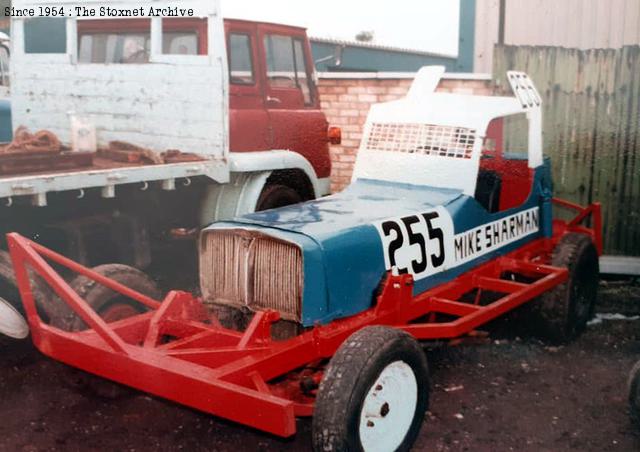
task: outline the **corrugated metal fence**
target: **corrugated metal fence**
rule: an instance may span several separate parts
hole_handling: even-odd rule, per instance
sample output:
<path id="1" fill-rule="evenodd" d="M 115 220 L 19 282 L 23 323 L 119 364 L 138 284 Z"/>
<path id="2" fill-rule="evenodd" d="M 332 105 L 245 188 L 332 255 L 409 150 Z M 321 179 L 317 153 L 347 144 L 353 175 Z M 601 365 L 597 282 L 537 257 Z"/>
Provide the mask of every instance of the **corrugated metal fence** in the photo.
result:
<path id="1" fill-rule="evenodd" d="M 532 77 L 544 99 L 544 138 L 545 152 L 552 160 L 556 196 L 585 204 L 598 199 L 603 205 L 605 253 L 640 257 L 640 46 L 627 46 L 620 49 L 605 49 L 581 50 L 556 47 L 496 46 L 494 58 L 494 78 L 499 87 L 507 86 L 504 73 L 510 69 L 525 71 Z"/>

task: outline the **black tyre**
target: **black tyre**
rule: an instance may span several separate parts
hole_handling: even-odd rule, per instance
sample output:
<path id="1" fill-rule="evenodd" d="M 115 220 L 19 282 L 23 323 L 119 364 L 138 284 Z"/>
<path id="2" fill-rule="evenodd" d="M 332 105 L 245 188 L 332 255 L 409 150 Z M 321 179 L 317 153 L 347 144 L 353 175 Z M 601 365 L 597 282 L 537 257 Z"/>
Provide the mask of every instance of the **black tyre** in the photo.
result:
<path id="1" fill-rule="evenodd" d="M 302 196 L 295 190 L 285 185 L 279 184 L 268 184 L 263 189 L 256 205 L 256 211 L 262 211 L 286 206 L 299 203 L 303 201 Z"/>
<path id="2" fill-rule="evenodd" d="M 11 258 L 9 253 L 3 250 L 0 250 L 0 295 L 12 304 L 19 311 L 24 314 L 24 308 L 21 302 Z"/>
<path id="3" fill-rule="evenodd" d="M 29 274 L 31 285 L 31 290 L 36 303 L 37 309 L 43 320 L 57 327 L 62 326 L 64 318 L 71 313 L 70 308 L 55 296 L 53 292 L 40 276 L 30 269 Z M 12 261 L 8 252 L 0 249 L 0 296 L 10 303 L 21 314 L 25 314 L 24 307 L 22 303 L 16 280 Z"/>
<path id="4" fill-rule="evenodd" d="M 374 448 L 378 450 L 409 450 L 419 433 L 429 401 L 429 374 L 426 358 L 423 351 L 415 339 L 400 330 L 379 326 L 365 328 L 351 335 L 340 347 L 328 365 L 317 395 L 312 426 L 312 436 L 313 446 L 316 451 L 366 451 Z"/>
<path id="5" fill-rule="evenodd" d="M 145 306 L 118 293 L 84 276 L 79 276 L 71 281 L 70 286 L 107 322 L 117 321 L 147 311 Z M 147 275 L 139 270 L 126 265 L 116 264 L 105 264 L 92 269 L 98 273 L 154 299 L 160 299 L 161 292 L 154 281 Z M 67 328 L 71 331 L 78 331 L 86 328 L 85 323 L 74 313 L 66 322 Z"/>
<path id="6" fill-rule="evenodd" d="M 145 306 L 125 297 L 114 291 L 103 286 L 84 276 L 77 276 L 69 285 L 107 322 L 117 321 L 138 314 L 147 310 Z M 153 280 L 144 273 L 132 267 L 119 264 L 105 264 L 92 269 L 98 273 L 152 298 L 159 299 L 162 294 Z M 92 396 L 96 396 L 107 399 L 115 399 L 127 396 L 132 393 L 130 388 L 72 368 L 69 382 L 73 388 L 86 392 Z M 66 328 L 70 331 L 78 331 L 88 328 L 77 315 L 73 314 L 66 319 Z"/>
<path id="7" fill-rule="evenodd" d="M 569 272 L 568 280 L 540 297 L 531 304 L 532 325 L 535 329 L 535 334 L 554 343 L 564 343 L 573 339 L 583 332 L 589 319 L 593 317 L 597 295 L 599 274 L 599 263 L 597 251 L 590 237 L 586 235 L 577 233 L 567 233 L 560 241 L 553 252 L 551 265 L 558 267 L 566 267 Z"/>
<path id="8" fill-rule="evenodd" d="M 638 361 L 632 370 L 629 377 L 628 390 L 628 394 L 631 418 L 637 427 L 640 428 L 640 362 Z"/>

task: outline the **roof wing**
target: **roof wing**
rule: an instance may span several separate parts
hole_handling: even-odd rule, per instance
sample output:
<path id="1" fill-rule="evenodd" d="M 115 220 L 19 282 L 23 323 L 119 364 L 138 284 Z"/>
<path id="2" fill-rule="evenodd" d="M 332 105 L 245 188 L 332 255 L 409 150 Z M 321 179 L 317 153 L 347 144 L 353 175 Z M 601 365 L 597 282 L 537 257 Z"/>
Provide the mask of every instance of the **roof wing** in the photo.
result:
<path id="1" fill-rule="evenodd" d="M 535 168 L 543 164 L 541 127 L 542 121 L 541 98 L 531 79 L 523 72 L 510 72 L 509 77 L 514 95 L 505 97 L 436 92 L 437 87 L 444 74 L 444 66 L 422 67 L 404 99 L 373 105 L 368 115 L 352 179 L 372 179 L 461 190 L 470 197 L 474 195 L 483 140 L 490 120 L 525 112 L 529 122 L 529 167 Z"/>
<path id="2" fill-rule="evenodd" d="M 434 93 L 445 72 L 445 66 L 426 66 L 419 70 L 406 96 L 408 98 L 418 100 L 422 99 Z"/>
<path id="3" fill-rule="evenodd" d="M 540 96 L 532 80 L 526 73 L 515 71 L 508 71 L 507 75 L 510 85 L 515 96 L 520 102 L 524 110 L 529 110 L 541 107 L 542 101 Z"/>

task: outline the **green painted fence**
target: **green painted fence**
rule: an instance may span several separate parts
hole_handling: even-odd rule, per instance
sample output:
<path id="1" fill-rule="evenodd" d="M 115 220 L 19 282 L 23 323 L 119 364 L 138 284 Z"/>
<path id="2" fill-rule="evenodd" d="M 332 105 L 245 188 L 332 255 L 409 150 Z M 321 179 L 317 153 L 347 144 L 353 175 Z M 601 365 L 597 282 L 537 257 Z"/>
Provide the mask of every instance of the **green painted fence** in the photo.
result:
<path id="1" fill-rule="evenodd" d="M 551 47 L 512 46 L 495 46 L 494 79 L 500 91 L 508 86 L 504 76 L 507 70 L 513 69 L 527 72 L 536 83 L 544 102 L 544 139 L 545 153 L 552 158 L 555 195 L 583 204 L 598 200 L 603 204 L 605 254 L 640 256 L 640 46 L 627 46 L 620 49 L 604 49 L 582 50 Z"/>

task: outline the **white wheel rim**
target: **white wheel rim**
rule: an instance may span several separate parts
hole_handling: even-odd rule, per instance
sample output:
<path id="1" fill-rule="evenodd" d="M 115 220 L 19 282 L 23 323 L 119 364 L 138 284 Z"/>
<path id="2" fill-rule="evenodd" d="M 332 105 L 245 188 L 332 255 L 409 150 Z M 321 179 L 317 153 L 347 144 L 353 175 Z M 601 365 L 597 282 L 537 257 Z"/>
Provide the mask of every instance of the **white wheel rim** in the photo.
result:
<path id="1" fill-rule="evenodd" d="M 27 337 L 29 333 L 29 328 L 26 322 L 20 313 L 8 302 L 2 298 L 0 298 L 0 333 L 15 339 L 23 339 Z"/>
<path id="2" fill-rule="evenodd" d="M 396 450 L 402 443 L 410 428 L 414 418 L 418 395 L 418 387 L 415 375 L 410 366 L 402 361 L 396 361 L 385 367 L 369 390 L 364 400 L 360 415 L 359 435 L 362 448 L 368 452 L 380 451 L 385 452 Z"/>

